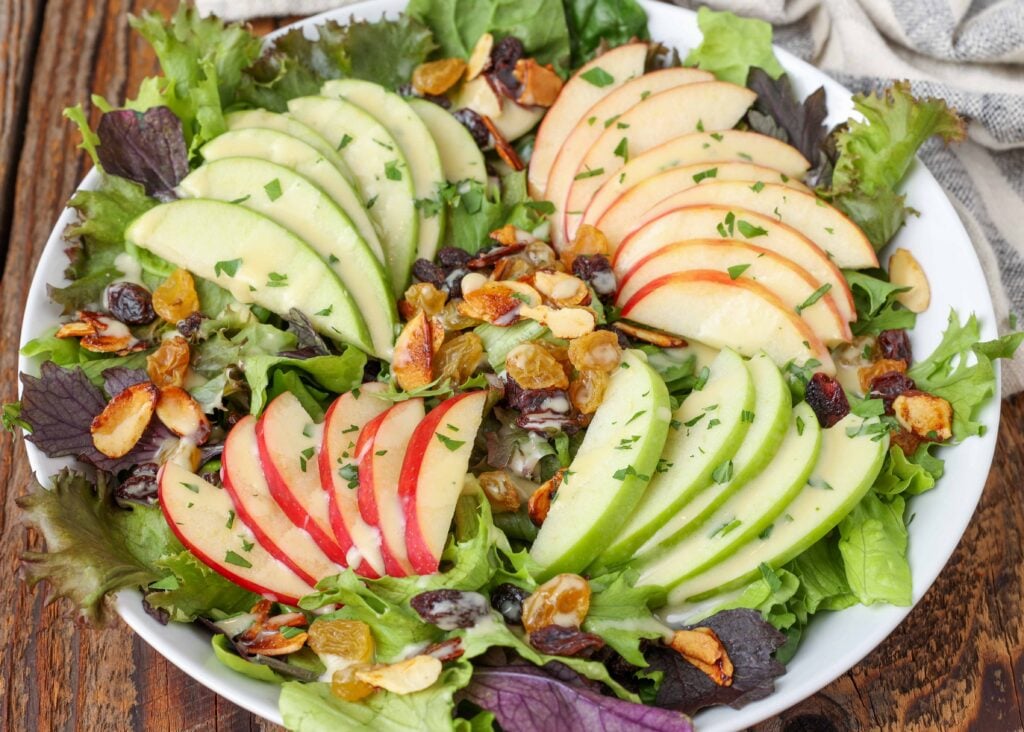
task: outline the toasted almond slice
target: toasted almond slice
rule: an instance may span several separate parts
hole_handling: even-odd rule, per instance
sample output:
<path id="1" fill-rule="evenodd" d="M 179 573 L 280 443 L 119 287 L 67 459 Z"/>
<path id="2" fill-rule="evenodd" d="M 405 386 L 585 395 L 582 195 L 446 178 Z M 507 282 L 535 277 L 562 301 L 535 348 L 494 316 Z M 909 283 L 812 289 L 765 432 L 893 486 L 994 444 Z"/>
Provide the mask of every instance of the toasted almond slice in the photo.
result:
<path id="1" fill-rule="evenodd" d="M 945 398 L 919 391 L 908 391 L 896 397 L 893 403 L 894 414 L 900 426 L 923 440 L 942 442 L 951 438 L 953 412 L 951 404 Z"/>
<path id="2" fill-rule="evenodd" d="M 706 674 L 715 683 L 720 686 L 732 686 L 734 667 L 723 644 L 711 628 L 702 627 L 691 630 L 679 630 L 674 633 L 670 645 L 688 661 Z"/>
<path id="3" fill-rule="evenodd" d="M 132 385 L 117 394 L 92 421 L 90 429 L 94 446 L 103 454 L 111 458 L 123 457 L 135 446 L 145 431 L 155 411 L 160 392 L 152 383 L 147 381 Z"/>
<path id="4" fill-rule="evenodd" d="M 562 482 L 565 469 L 559 469 L 553 476 L 534 491 L 528 500 L 528 516 L 533 524 L 540 527 L 545 521 L 555 495 Z"/>
<path id="5" fill-rule="evenodd" d="M 263 632 L 259 633 L 256 638 L 243 644 L 249 653 L 265 656 L 276 656 L 287 655 L 299 651 L 305 644 L 309 635 L 303 631 L 287 638 L 279 632 Z"/>
<path id="6" fill-rule="evenodd" d="M 549 107 L 553 105 L 563 87 L 563 82 L 551 65 L 541 66 L 534 58 L 518 59 L 513 73 L 522 85 L 522 90 L 517 100 L 519 104 L 526 106 L 534 106 Z"/>
<path id="7" fill-rule="evenodd" d="M 165 426 L 177 435 L 190 440 L 198 444 L 203 444 L 209 436 L 211 427 L 209 421 L 196 401 L 189 393 L 180 387 L 170 386 L 161 390 L 156 409 L 156 415 Z"/>
<path id="8" fill-rule="evenodd" d="M 579 278 L 562 272 L 550 271 L 537 271 L 534 276 L 533 284 L 537 291 L 548 300 L 561 307 L 569 307 L 587 303 L 590 299 L 590 291 L 586 284 Z"/>
<path id="9" fill-rule="evenodd" d="M 433 656 L 427 655 L 418 655 L 406 660 L 392 664 L 356 671 L 355 675 L 361 681 L 397 694 L 409 694 L 426 689 L 437 681 L 442 671 L 442 662 Z"/>
<path id="10" fill-rule="evenodd" d="M 889 275 L 890 283 L 911 288 L 907 291 L 899 293 L 894 298 L 912 312 L 920 313 L 926 310 L 930 303 L 930 287 L 925 273 L 910 251 L 900 248 L 895 251 L 889 261 Z"/>
<path id="11" fill-rule="evenodd" d="M 408 391 L 426 386 L 432 382 L 432 372 L 433 356 L 435 352 L 431 321 L 421 309 L 404 327 L 396 342 L 392 364 L 392 370 L 399 386 L 404 390 Z M 443 327 L 441 333 L 443 339 Z"/>
<path id="12" fill-rule="evenodd" d="M 83 337 L 80 341 L 80 345 L 88 351 L 100 353 L 126 353 L 136 350 L 142 350 L 146 347 L 131 336 L 122 336 L 93 334 Z"/>
<path id="13" fill-rule="evenodd" d="M 538 322 L 548 327 L 555 337 L 569 339 L 577 338 L 594 330 L 596 323 L 596 319 L 593 311 L 580 307 L 554 309 L 544 305 L 533 307 L 525 306 L 519 309 L 521 316 Z"/>
<path id="14" fill-rule="evenodd" d="M 491 64 L 491 53 L 494 43 L 494 39 L 492 33 L 483 33 L 477 41 L 467 63 L 466 70 L 466 80 L 471 81 L 489 68 Z"/>
<path id="15" fill-rule="evenodd" d="M 496 150 L 499 156 L 506 163 L 515 171 L 520 171 L 525 169 L 525 165 L 512 145 L 501 133 L 491 119 L 486 115 L 480 115 L 481 120 L 487 128 L 494 140 Z"/>
<path id="16" fill-rule="evenodd" d="M 58 330 L 55 335 L 58 338 L 80 338 L 95 334 L 96 330 L 95 326 L 87 322 L 77 321 L 64 324 Z"/>
<path id="17" fill-rule="evenodd" d="M 480 289 L 483 285 L 487 283 L 488 279 L 484 274 L 477 272 L 470 272 L 463 277 L 461 281 L 461 290 L 464 297 L 475 291 Z"/>
<path id="18" fill-rule="evenodd" d="M 659 331 L 620 321 L 615 323 L 612 327 L 629 337 L 647 342 L 663 348 L 680 348 L 688 345 L 687 341 L 682 338 Z"/>

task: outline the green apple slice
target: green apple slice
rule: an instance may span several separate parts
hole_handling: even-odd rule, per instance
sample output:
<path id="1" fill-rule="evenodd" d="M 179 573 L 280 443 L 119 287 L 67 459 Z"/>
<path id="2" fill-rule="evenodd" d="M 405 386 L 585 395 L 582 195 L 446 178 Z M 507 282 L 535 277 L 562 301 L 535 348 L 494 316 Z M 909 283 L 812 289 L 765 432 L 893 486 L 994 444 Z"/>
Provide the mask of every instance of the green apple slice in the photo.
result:
<path id="1" fill-rule="evenodd" d="M 408 99 L 409 104 L 427 127 L 437 146 L 445 178 L 450 183 L 456 183 L 466 180 L 471 180 L 482 184 L 486 183 L 487 174 L 483 155 L 467 129 L 446 110 L 438 105 L 424 99 Z"/>
<path id="2" fill-rule="evenodd" d="M 393 290 L 397 296 L 404 292 L 417 248 L 419 220 L 415 207 L 415 191 L 409 166 L 397 142 L 383 125 L 357 105 L 340 99 L 316 96 L 291 99 L 288 104 L 291 115 L 312 128 L 336 147 L 355 176 L 370 217 L 379 230 Z"/>
<path id="3" fill-rule="evenodd" d="M 669 427 L 670 411 L 668 394 L 664 383 L 639 351 L 625 351 L 621 366 L 612 376 L 604 401 L 596 412 L 577 453 L 565 475 L 546 519 L 531 549 L 531 557 L 539 566 L 540 576 L 546 578 L 562 572 L 580 572 L 598 555 L 611 536 L 615 536 L 637 503 L 656 470 Z"/>
<path id="4" fill-rule="evenodd" d="M 754 383 L 755 397 L 753 409 L 740 417 L 751 423 L 745 437 L 732 460 L 732 478 L 724 482 L 714 482 L 685 505 L 637 551 L 637 556 L 643 556 L 655 554 L 676 543 L 706 524 L 708 519 L 720 505 L 762 471 L 776 454 L 790 424 L 792 408 L 790 391 L 779 369 L 767 354 L 761 353 L 748 361 L 747 365 Z"/>
<path id="5" fill-rule="evenodd" d="M 806 486 L 783 510 L 778 518 L 761 532 L 761 536 L 745 545 L 731 556 L 701 573 L 683 581 L 670 593 L 670 603 L 677 605 L 737 588 L 756 578 L 762 563 L 777 570 L 818 541 L 836 526 L 864 496 L 873 484 L 882 467 L 889 443 L 888 436 L 862 432 L 863 419 L 850 414 L 833 427 L 823 431 L 821 447 L 817 463 Z"/>
<path id="6" fill-rule="evenodd" d="M 344 99 L 362 108 L 379 121 L 391 134 L 408 164 L 417 203 L 440 202 L 440 187 L 446 183 L 438 146 L 428 127 L 412 107 L 400 96 L 375 83 L 357 79 L 343 79 L 326 82 L 320 91 L 324 96 Z M 443 206 L 417 205 L 419 224 L 416 257 L 433 260 L 444 232 L 445 210 Z"/>
<path id="7" fill-rule="evenodd" d="M 307 315 L 316 330 L 327 337 L 349 343 L 370 353 L 373 349 L 366 327 L 350 294 L 336 274 L 311 247 L 287 229 L 264 216 L 240 205 L 205 199 L 183 199 L 155 206 L 132 221 L 124 234 L 126 240 L 229 291 L 241 303 L 254 303 L 284 317 L 294 308 Z"/>
<path id="8" fill-rule="evenodd" d="M 721 351 L 707 372 L 707 379 L 702 388 L 691 393 L 672 416 L 671 428 L 659 462 L 659 472 L 653 477 L 636 509 L 618 533 L 605 535 L 612 540 L 598 557 L 597 564 L 602 567 L 613 567 L 629 561 L 636 550 L 697 494 L 711 486 L 716 470 L 733 458 L 748 432 L 751 422 L 743 420 L 743 413 L 752 410 L 755 398 L 753 379 L 742 358 L 732 350 Z"/>
<path id="9" fill-rule="evenodd" d="M 713 566 L 758 536 L 784 509 L 806 484 L 818 458 L 821 441 L 821 430 L 813 411 L 805 402 L 793 409 L 790 425 L 780 447 L 767 467 L 724 502 L 705 521 L 697 533 L 692 533 L 670 548 L 645 561 L 640 568 L 640 583 L 670 587 Z"/>
<path id="10" fill-rule="evenodd" d="M 350 182 L 345 178 L 344 171 L 322 155 L 318 148 L 275 128 L 249 127 L 239 127 L 217 137 L 202 147 L 201 152 L 204 159 L 209 162 L 227 158 L 238 157 L 261 158 L 294 170 L 324 190 L 346 213 L 378 260 L 384 264 L 384 255 L 378 234 L 370 220 L 360 197 Z M 256 118 L 250 117 L 236 118 L 233 114 L 229 119 L 229 125 L 238 122 L 251 122 Z M 287 117 L 271 114 L 269 118 L 289 120 L 300 126 L 305 127 Z"/>
<path id="11" fill-rule="evenodd" d="M 298 173 L 277 164 L 252 158 L 227 158 L 200 166 L 178 185 L 188 197 L 233 202 L 262 214 L 292 231 L 316 251 L 334 271 L 351 294 L 367 326 L 376 356 L 390 360 L 398 321 L 396 306 L 383 268 L 345 214 L 324 192 Z"/>

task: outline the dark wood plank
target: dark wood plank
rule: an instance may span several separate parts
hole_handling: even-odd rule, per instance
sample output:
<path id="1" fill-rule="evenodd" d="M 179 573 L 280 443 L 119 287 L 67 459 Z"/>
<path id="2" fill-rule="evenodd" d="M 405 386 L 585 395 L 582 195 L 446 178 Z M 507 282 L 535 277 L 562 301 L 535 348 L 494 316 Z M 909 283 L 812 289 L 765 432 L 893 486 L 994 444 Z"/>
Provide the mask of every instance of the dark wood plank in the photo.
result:
<path id="1" fill-rule="evenodd" d="M 1024 396 L 1006 403 L 996 460 L 979 510 L 953 559 L 920 605 L 891 637 L 854 669 L 816 695 L 756 729 L 761 730 L 961 729 L 1008 730 L 1024 728 L 1020 691 L 1024 681 L 1022 533 L 1024 529 L 1024 500 L 1019 491 L 1024 475 Z M 127 31 L 127 13 L 150 8 L 167 14 L 178 0 L 0 0 L 0 242 L 9 243 L 0 301 L 0 381 L 0 402 L 16 398 L 16 350 L 23 304 L 39 253 L 66 199 L 89 166 L 60 110 L 98 93 L 116 101 L 133 94 L 142 78 L 155 71 L 155 58 L 142 41 Z M 41 592 L 31 592 L 17 579 L 19 554 L 39 541 L 21 523 L 13 501 L 31 479 L 22 445 L 5 434 L 0 435 L 0 484 L 6 487 L 0 510 L 0 630 L 0 677 L 0 730 L 271 730 L 276 728 L 210 692 L 168 663 L 120 622 L 101 630 L 79 628 L 64 604 L 46 606 Z M 278 22 L 263 20 L 253 25 L 258 32 L 271 31 Z M 943 485 L 953 503 L 956 486 Z"/>

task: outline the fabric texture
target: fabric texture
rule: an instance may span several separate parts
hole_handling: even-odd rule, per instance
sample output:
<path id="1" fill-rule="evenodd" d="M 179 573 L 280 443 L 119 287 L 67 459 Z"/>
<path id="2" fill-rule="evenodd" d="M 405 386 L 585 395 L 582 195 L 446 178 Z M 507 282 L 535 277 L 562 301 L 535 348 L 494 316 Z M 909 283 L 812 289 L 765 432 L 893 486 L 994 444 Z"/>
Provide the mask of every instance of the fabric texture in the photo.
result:
<path id="1" fill-rule="evenodd" d="M 932 140 L 919 155 L 946 191 L 964 223 L 983 266 L 994 299 L 1000 333 L 1010 330 L 1011 315 L 1024 316 L 1024 0 L 700 0 L 674 0 L 675 4 L 693 9 L 701 5 L 763 19 L 775 25 L 775 42 L 801 58 L 812 63 L 857 92 L 875 90 L 895 79 L 909 79 L 916 94 L 942 97 L 970 121 L 967 142 L 949 147 Z M 200 10 L 233 19 L 263 15 L 308 14 L 347 4 L 338 0 L 196 0 Z M 1003 394 L 1007 395 L 1024 389 L 1024 354 L 1003 365 Z"/>

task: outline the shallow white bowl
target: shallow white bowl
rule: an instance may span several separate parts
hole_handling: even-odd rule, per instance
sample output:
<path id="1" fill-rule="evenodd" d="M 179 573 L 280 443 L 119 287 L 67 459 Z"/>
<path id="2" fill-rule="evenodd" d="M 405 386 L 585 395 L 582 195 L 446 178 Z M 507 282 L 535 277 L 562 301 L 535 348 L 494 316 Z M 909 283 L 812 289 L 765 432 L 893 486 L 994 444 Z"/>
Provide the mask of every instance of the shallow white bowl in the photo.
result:
<path id="1" fill-rule="evenodd" d="M 983 338 L 997 337 L 995 315 L 983 273 L 970 241 L 954 209 L 935 179 L 923 166 L 917 163 L 905 183 L 908 205 L 923 213 L 910 218 L 893 245 L 910 249 L 926 271 L 933 293 L 931 308 L 920 316 L 912 340 L 916 354 L 927 354 L 938 341 L 951 307 L 965 317 L 972 311 L 981 319 Z M 811 622 L 801 647 L 772 696 L 741 709 L 719 708 L 698 713 L 696 723 L 702 732 L 721 732 L 746 728 L 776 714 L 818 691 L 857 663 L 891 633 L 907 615 L 911 608 L 858 606 L 837 613 L 824 613 Z M 916 515 L 910 537 L 910 563 L 913 571 L 915 604 L 922 598 L 952 554 L 968 524 L 982 492 L 994 452 L 999 418 L 999 400 L 995 397 L 983 408 L 980 419 L 988 428 L 985 435 L 943 452 L 947 471 L 935 490 L 913 499 L 912 510 Z M 207 631 L 178 623 L 162 626 L 143 611 L 139 592 L 125 591 L 117 597 L 117 610 L 126 623 L 168 660 L 207 687 L 256 714 L 280 724 L 276 687 L 238 675 L 222 666 L 212 655 Z M 74 213 L 66 209 L 58 220 L 44 250 L 30 290 L 22 326 L 21 344 L 56 322 L 61 312 L 46 296 L 46 283 L 61 283 L 64 266 L 63 232 Z M 827 92 L 830 126 L 846 119 L 853 110 L 849 91 L 815 68 L 778 48 L 777 54 L 801 98 L 823 84 Z M 666 4 L 640 0 L 648 13 L 652 37 L 684 53 L 702 38 L 693 12 Z M 329 18 L 345 22 L 350 16 L 373 21 L 385 13 L 392 15 L 404 9 L 405 0 L 371 0 L 301 21 L 298 26 L 310 27 Z M 48 459 L 30 443 L 25 442 L 30 464 L 39 477 L 50 475 L 67 462 Z M 99 178 L 93 170 L 82 183 L 82 188 L 94 188 Z M 35 366 L 22 357 L 20 369 L 35 372 Z M 286 29 L 267 36 L 270 41 Z"/>

